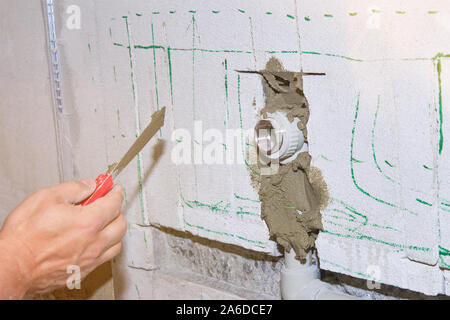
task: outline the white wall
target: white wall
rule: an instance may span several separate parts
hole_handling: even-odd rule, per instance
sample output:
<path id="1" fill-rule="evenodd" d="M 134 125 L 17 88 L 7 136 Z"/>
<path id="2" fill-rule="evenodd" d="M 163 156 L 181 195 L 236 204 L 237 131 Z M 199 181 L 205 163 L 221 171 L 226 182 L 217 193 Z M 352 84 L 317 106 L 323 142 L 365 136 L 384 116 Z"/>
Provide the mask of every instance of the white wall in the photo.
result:
<path id="1" fill-rule="evenodd" d="M 70 111 L 71 137 L 76 177 L 95 176 L 120 157 L 150 119 L 151 113 L 163 106 L 168 106 L 166 124 L 161 133 L 123 173 L 118 181 L 127 188 L 127 218 L 131 224 L 125 252 L 126 264 L 136 268 L 153 269 L 155 262 L 150 259 L 152 248 L 147 242 L 145 225 L 157 224 L 259 251 L 277 254 L 264 223 L 260 220 L 257 193 L 251 186 L 246 165 L 174 165 L 169 155 L 175 143 L 170 140 L 173 129 L 186 128 L 193 131 L 194 120 L 202 120 L 205 128 L 246 129 L 254 127 L 257 110 L 264 104 L 259 76 L 235 73 L 236 69 L 261 69 L 273 54 L 289 69 L 328 73 L 323 77 L 305 78 L 305 93 L 310 103 L 309 138 L 313 164 L 321 169 L 327 182 L 332 200 L 324 214 L 325 231 L 319 236 L 318 249 L 322 268 L 432 294 L 446 292 L 443 271 L 447 266 L 447 203 L 447 112 L 445 106 L 448 96 L 447 57 L 436 55 L 448 53 L 448 4 L 444 1 L 377 1 L 375 7 L 368 1 L 176 1 L 79 1 L 58 1 L 57 22 L 61 58 L 63 62 L 63 90 L 65 105 Z M 81 29 L 68 29 L 66 8 L 74 3 L 81 8 Z"/>

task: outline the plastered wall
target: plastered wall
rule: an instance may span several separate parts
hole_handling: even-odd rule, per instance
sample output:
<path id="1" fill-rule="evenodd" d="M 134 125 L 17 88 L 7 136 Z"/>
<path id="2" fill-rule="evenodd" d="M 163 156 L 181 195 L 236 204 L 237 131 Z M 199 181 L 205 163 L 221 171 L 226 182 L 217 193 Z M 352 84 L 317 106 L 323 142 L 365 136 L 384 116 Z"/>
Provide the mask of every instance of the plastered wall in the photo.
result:
<path id="1" fill-rule="evenodd" d="M 275 243 L 268 240 L 268 230 L 261 220 L 257 191 L 252 187 L 249 164 L 173 164 L 170 151 L 183 139 L 170 139 L 174 130 L 185 127 L 192 135 L 191 145 L 209 144 L 195 136 L 195 121 L 202 121 L 203 131 L 212 127 L 224 133 L 230 128 L 241 132 L 254 126 L 258 111 L 264 104 L 261 81 L 257 75 L 239 74 L 235 70 L 262 70 L 270 56 L 276 56 L 287 69 L 294 71 L 325 72 L 326 76 L 304 78 L 304 91 L 310 105 L 311 115 L 308 125 L 312 164 L 321 170 L 328 185 L 331 201 L 323 215 L 324 230 L 319 236 L 317 244 L 321 268 L 430 294 L 447 293 L 446 276 L 448 249 L 446 182 L 448 73 L 448 4 L 444 1 L 357 1 L 142 1 L 78 1 L 55 2 L 56 22 L 62 77 L 65 141 L 70 150 L 62 155 L 69 160 L 63 170 L 75 178 L 94 177 L 118 159 L 148 122 L 152 113 L 163 106 L 167 107 L 166 125 L 139 157 L 124 171 L 119 180 L 126 190 L 126 215 L 130 225 L 123 254 L 115 263 L 114 272 L 122 297 L 153 297 L 155 288 L 150 285 L 151 272 L 177 260 L 157 259 L 165 253 L 152 242 L 156 237 L 150 226 L 158 226 L 274 256 L 279 256 Z M 69 27 L 74 10 L 67 10 L 72 4 L 81 9 L 80 28 Z M 245 156 L 252 143 L 243 140 L 236 152 Z"/>
<path id="2" fill-rule="evenodd" d="M 234 1 L 221 2 L 197 1 L 167 2 L 151 1 L 77 1 L 82 13 L 81 29 L 68 29 L 65 23 L 70 14 L 65 11 L 70 2 L 62 1 L 57 3 L 58 31 L 64 75 L 65 105 L 73 110 L 71 140 L 74 150 L 74 171 L 76 176 L 94 176 L 119 157 L 149 120 L 152 112 L 164 106 L 168 108 L 166 126 L 119 179 L 127 191 L 127 217 L 132 226 L 129 231 L 126 264 L 150 270 L 158 265 L 149 258 L 153 250 L 146 241 L 147 225 L 159 225 L 274 255 L 278 254 L 274 243 L 268 240 L 268 231 L 261 220 L 257 192 L 251 185 L 248 165 L 173 164 L 169 153 L 180 140 L 171 141 L 171 134 L 175 129 L 186 128 L 194 136 L 196 120 L 206 128 L 245 130 L 253 126 L 264 100 L 260 79 L 256 75 L 240 74 L 234 70 L 260 70 L 271 56 L 275 56 L 290 70 L 325 72 L 326 76 L 304 78 L 304 91 L 310 103 L 309 139 L 313 165 L 322 170 L 330 192 L 331 202 L 323 213 L 325 230 L 321 233 L 317 244 L 322 268 L 431 294 L 444 293 L 447 255 L 445 222 L 447 210 L 446 191 L 446 72 L 447 68 L 448 6 L 444 1 L 373 2 L 329 1 L 318 2 L 306 1 L 258 2 Z M 249 147 L 246 140 L 240 151 L 245 155 Z M 192 145 L 206 143 L 193 136 Z"/>

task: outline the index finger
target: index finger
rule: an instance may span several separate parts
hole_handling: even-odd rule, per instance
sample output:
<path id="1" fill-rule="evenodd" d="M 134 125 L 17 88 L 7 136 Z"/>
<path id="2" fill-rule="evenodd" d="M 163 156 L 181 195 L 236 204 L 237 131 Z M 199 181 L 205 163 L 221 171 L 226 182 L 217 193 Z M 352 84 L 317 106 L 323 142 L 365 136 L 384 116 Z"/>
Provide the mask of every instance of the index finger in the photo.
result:
<path id="1" fill-rule="evenodd" d="M 102 230 L 120 215 L 121 206 L 124 198 L 123 191 L 120 185 L 116 185 L 103 197 L 98 199 L 94 202 L 82 208 L 93 220 L 98 230 Z"/>

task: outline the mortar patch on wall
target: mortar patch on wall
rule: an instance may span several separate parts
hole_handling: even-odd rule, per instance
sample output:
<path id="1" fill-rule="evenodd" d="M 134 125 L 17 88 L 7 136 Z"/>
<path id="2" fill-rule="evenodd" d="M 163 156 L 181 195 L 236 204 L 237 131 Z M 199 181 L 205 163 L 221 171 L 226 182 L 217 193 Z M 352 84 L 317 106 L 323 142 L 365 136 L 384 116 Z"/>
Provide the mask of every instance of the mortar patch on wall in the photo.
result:
<path id="1" fill-rule="evenodd" d="M 305 262 L 307 253 L 312 250 L 319 231 L 323 229 L 320 210 L 325 208 L 328 202 L 328 193 L 326 184 L 319 169 L 310 166 L 311 157 L 308 151 L 307 123 L 310 115 L 309 104 L 303 92 L 302 72 L 285 71 L 280 61 L 273 57 L 266 63 L 266 69 L 258 72 L 263 78 L 263 86 L 266 99 L 265 106 L 261 111 L 262 118 L 267 119 L 268 115 L 279 114 L 284 115 L 291 124 L 296 123 L 297 127 L 303 134 L 304 143 L 300 150 L 292 155 L 287 162 L 282 159 L 276 170 L 270 174 L 262 174 L 263 170 L 271 166 L 270 162 L 258 161 L 258 173 L 259 197 L 261 201 L 261 216 L 269 228 L 271 240 L 275 241 L 286 251 L 295 250 L 297 260 Z"/>

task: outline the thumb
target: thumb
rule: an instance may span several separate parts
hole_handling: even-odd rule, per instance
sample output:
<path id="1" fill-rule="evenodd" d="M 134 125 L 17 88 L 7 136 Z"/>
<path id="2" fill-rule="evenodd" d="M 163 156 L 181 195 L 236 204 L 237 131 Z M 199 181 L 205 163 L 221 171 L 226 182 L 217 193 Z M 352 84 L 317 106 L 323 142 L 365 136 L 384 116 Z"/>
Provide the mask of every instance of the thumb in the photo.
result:
<path id="1" fill-rule="evenodd" d="M 68 181 L 55 186 L 51 188 L 53 194 L 58 202 L 63 202 L 68 203 L 75 204 L 79 203 L 91 195 L 94 191 L 96 187 L 96 183 L 95 180 L 89 179 L 85 179 L 78 181 Z"/>

